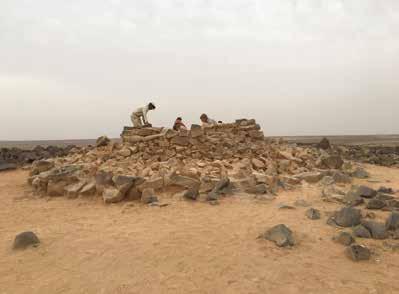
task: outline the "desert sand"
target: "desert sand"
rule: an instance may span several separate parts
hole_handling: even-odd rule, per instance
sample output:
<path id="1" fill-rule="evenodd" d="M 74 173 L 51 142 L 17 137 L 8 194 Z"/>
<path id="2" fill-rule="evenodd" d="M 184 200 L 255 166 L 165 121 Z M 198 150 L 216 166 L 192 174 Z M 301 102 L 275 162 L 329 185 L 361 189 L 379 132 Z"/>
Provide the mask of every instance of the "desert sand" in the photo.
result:
<path id="1" fill-rule="evenodd" d="M 161 201 L 170 205 L 163 207 L 152 207 L 133 202 L 106 205 L 97 197 L 81 198 L 74 200 L 33 196 L 27 182 L 28 172 L 19 170 L 0 173 L 0 195 L 2 202 L 0 210 L 0 294 L 37 293 L 247 293 L 399 293 L 399 254 L 384 246 L 384 240 L 359 240 L 373 251 L 371 261 L 354 263 L 344 255 L 344 247 L 331 239 L 339 230 L 326 224 L 328 213 L 337 209 L 339 205 L 321 201 L 319 186 L 314 185 L 280 193 L 274 200 L 258 200 L 252 195 L 240 194 L 220 199 L 220 205 L 213 206 L 203 202 L 190 202 L 172 194 L 159 194 Z M 279 223 L 285 223 L 294 231 L 298 244 L 291 249 L 277 247 L 271 242 L 256 238 L 267 229 Z M 370 180 L 355 180 L 376 188 L 383 185 L 399 190 L 399 170 L 384 167 L 366 166 L 371 175 Z M 13 240 L 16 234 L 27 229 L 36 232 L 41 240 L 40 246 L 22 251 L 11 250 Z M 304 206 L 288 210 L 278 209 L 280 203 L 292 205 L 299 199 L 306 200 L 322 212 L 322 219 L 313 221 L 306 218 Z M 389 212 L 377 211 L 377 220 L 385 220 Z"/>

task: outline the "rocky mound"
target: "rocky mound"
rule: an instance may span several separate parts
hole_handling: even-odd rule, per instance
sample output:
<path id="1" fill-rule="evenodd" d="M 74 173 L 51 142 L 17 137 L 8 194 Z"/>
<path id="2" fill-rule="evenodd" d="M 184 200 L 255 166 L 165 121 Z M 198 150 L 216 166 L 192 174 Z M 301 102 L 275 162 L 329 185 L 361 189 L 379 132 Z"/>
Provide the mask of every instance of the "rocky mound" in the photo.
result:
<path id="1" fill-rule="evenodd" d="M 126 199 L 147 201 L 143 195 L 155 196 L 155 191 L 165 191 L 169 188 L 182 191 L 187 199 L 205 199 L 211 201 L 217 200 L 220 196 L 240 191 L 256 194 L 276 193 L 280 189 L 289 189 L 304 181 L 315 183 L 325 178 L 330 181 L 350 181 L 349 172 L 342 172 L 344 161 L 331 150 L 326 151 L 310 147 L 301 147 L 265 140 L 263 133 L 255 120 L 242 119 L 230 124 L 221 124 L 205 129 L 193 124 L 191 130 L 178 132 L 164 128 L 135 128 L 125 127 L 121 136 L 123 143 L 112 143 L 105 138 L 99 138 L 96 148 L 73 149 L 67 157 L 44 161 L 38 161 L 33 164 L 29 181 L 37 193 L 53 196 L 63 196 L 74 197 L 92 195 L 101 195 L 106 203 L 118 202 Z"/>

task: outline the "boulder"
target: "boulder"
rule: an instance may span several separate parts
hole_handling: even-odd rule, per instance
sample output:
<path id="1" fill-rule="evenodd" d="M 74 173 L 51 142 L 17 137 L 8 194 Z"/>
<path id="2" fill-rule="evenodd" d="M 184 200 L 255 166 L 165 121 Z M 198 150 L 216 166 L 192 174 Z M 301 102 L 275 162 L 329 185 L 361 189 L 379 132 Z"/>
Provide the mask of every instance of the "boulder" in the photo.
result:
<path id="1" fill-rule="evenodd" d="M 346 174 L 340 171 L 335 171 L 333 172 L 332 173 L 332 178 L 333 178 L 335 183 L 348 184 L 350 184 L 352 182 L 352 178 Z"/>
<path id="2" fill-rule="evenodd" d="M 107 204 L 111 203 L 115 203 L 119 202 L 123 200 L 125 195 L 123 194 L 117 189 L 113 187 L 108 187 L 110 188 L 105 188 L 102 195 L 103 197 L 104 202 Z"/>
<path id="3" fill-rule="evenodd" d="M 292 231 L 285 225 L 284 224 L 280 224 L 270 229 L 264 233 L 263 238 L 264 238 L 275 243 L 277 246 L 281 247 L 294 246 L 295 242 Z"/>
<path id="4" fill-rule="evenodd" d="M 378 199 L 371 199 L 367 204 L 367 209 L 374 210 L 378 210 L 384 208 L 386 205 L 385 201 Z"/>
<path id="5" fill-rule="evenodd" d="M 306 211 L 306 215 L 309 219 L 314 220 L 319 220 L 321 217 L 320 211 L 316 209 L 312 208 L 310 208 L 310 209 Z"/>
<path id="6" fill-rule="evenodd" d="M 352 227 L 360 224 L 361 220 L 361 214 L 360 210 L 352 208 L 353 207 L 345 207 L 340 210 L 334 214 L 333 219 L 338 226 L 345 227 Z"/>
<path id="7" fill-rule="evenodd" d="M 386 222 L 386 229 L 389 230 L 396 231 L 394 230 L 399 230 L 399 213 L 397 212 L 392 212 L 388 218 Z"/>
<path id="8" fill-rule="evenodd" d="M 377 239 L 382 240 L 387 238 L 388 236 L 387 230 L 385 224 L 372 221 L 364 221 L 366 220 L 362 221 L 362 225 L 369 230 L 373 239 Z"/>
<path id="9" fill-rule="evenodd" d="M 13 249 L 16 250 L 25 249 L 31 246 L 37 246 L 40 242 L 40 241 L 36 234 L 30 231 L 26 232 L 24 232 L 17 235 L 15 238 L 13 245 Z"/>
<path id="10" fill-rule="evenodd" d="M 99 137 L 96 141 L 96 147 L 100 147 L 107 146 L 109 145 L 111 141 L 110 140 L 107 136 L 103 136 Z"/>
<path id="11" fill-rule="evenodd" d="M 333 238 L 334 241 L 345 246 L 349 246 L 356 242 L 355 241 L 355 240 L 350 233 L 346 232 L 341 232 Z"/>
<path id="12" fill-rule="evenodd" d="M 357 226 L 353 228 L 353 233 L 355 237 L 362 238 L 366 238 L 368 239 L 372 237 L 370 232 L 367 228 L 362 225 L 357 225 Z"/>
<path id="13" fill-rule="evenodd" d="M 370 251 L 366 246 L 354 244 L 347 248 L 345 252 L 348 258 L 349 258 L 354 261 L 365 261 L 370 259 L 371 255 Z"/>

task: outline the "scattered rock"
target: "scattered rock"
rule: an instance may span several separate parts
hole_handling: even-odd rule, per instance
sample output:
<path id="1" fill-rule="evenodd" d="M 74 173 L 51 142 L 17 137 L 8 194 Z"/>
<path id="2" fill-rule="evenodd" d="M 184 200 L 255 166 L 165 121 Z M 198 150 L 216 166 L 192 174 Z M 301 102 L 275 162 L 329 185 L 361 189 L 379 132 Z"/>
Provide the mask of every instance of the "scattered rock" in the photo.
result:
<path id="1" fill-rule="evenodd" d="M 388 235 L 386 227 L 383 223 L 380 223 L 372 221 L 362 221 L 362 225 L 370 231 L 373 239 L 381 239 L 379 240 L 385 239 L 389 236 Z"/>
<path id="2" fill-rule="evenodd" d="M 17 235 L 14 241 L 13 248 L 14 250 L 25 249 L 31 246 L 37 246 L 40 242 L 39 238 L 36 235 L 36 234 L 30 231 L 26 232 L 24 232 L 20 234 Z"/>
<path id="3" fill-rule="evenodd" d="M 17 165 L 13 163 L 1 162 L 0 163 L 0 171 L 15 170 L 17 167 Z"/>
<path id="4" fill-rule="evenodd" d="M 360 196 L 366 198 L 372 198 L 376 196 L 377 195 L 377 191 L 369 187 L 365 186 L 358 186 L 357 188 L 357 192 L 359 195 Z"/>
<path id="5" fill-rule="evenodd" d="M 360 210 L 352 208 L 353 207 L 346 207 L 344 208 L 343 208 L 339 211 L 335 213 L 335 217 L 334 215 L 333 218 L 335 222 L 338 226 L 345 227 L 352 227 L 360 224 L 361 220 L 361 214 Z"/>
<path id="6" fill-rule="evenodd" d="M 263 236 L 267 240 L 275 242 L 276 245 L 280 247 L 294 246 L 295 242 L 292 231 L 285 225 L 283 223 L 272 228 L 266 232 Z"/>
<path id="7" fill-rule="evenodd" d="M 379 193 L 388 194 L 395 194 L 394 190 L 391 188 L 384 187 L 380 187 L 378 190 Z"/>
<path id="8" fill-rule="evenodd" d="M 314 220 L 319 220 L 321 217 L 320 211 L 316 209 L 312 208 L 311 207 L 308 211 L 307 209 L 306 215 L 309 219 Z"/>
<path id="9" fill-rule="evenodd" d="M 369 174 L 364 168 L 358 167 L 357 167 L 355 171 L 352 174 L 352 176 L 356 178 L 363 179 L 369 178 Z"/>
<path id="10" fill-rule="evenodd" d="M 374 210 L 376 210 L 384 208 L 386 205 L 385 201 L 378 199 L 371 199 L 367 204 L 367 209 Z"/>
<path id="11" fill-rule="evenodd" d="M 362 238 L 366 238 L 368 239 L 372 237 L 370 232 L 367 228 L 362 225 L 359 225 L 353 228 L 353 233 L 355 237 Z"/>
<path id="12" fill-rule="evenodd" d="M 386 229 L 389 230 L 396 231 L 394 230 L 399 230 L 399 213 L 397 212 L 392 212 L 388 218 L 386 222 Z"/>
<path id="13" fill-rule="evenodd" d="M 355 241 L 355 240 L 350 233 L 346 232 L 340 232 L 338 235 L 333 238 L 334 241 L 345 246 L 349 246 L 356 242 Z"/>
<path id="14" fill-rule="evenodd" d="M 349 246 L 346 250 L 346 255 L 352 260 L 357 262 L 358 261 L 365 261 L 370 259 L 371 255 L 370 251 L 366 246 L 354 244 L 354 245 Z"/>

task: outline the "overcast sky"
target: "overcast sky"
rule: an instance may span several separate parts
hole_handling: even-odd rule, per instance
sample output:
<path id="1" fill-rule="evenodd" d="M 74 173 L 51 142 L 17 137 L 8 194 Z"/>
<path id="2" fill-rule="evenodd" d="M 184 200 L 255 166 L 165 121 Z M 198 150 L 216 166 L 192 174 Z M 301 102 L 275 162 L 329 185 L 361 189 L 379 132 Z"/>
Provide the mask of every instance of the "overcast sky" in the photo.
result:
<path id="1" fill-rule="evenodd" d="M 171 126 L 176 116 L 181 116 L 189 123 L 198 123 L 200 113 L 205 112 L 217 120 L 229 121 L 242 117 L 257 118 L 267 135 L 358 134 L 382 134 L 399 133 L 399 0 L 133 0 L 0 0 L 0 140 L 93 138 L 103 134 L 114 137 L 119 136 L 123 125 L 130 124 L 130 112 L 152 100 L 159 108 L 150 114 L 150 120 L 157 126 Z"/>

